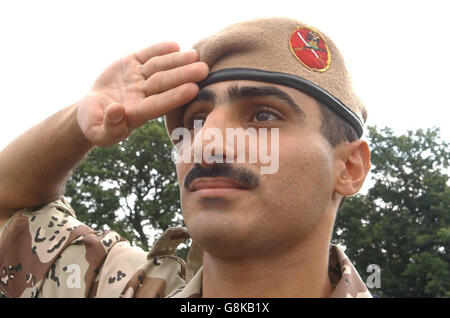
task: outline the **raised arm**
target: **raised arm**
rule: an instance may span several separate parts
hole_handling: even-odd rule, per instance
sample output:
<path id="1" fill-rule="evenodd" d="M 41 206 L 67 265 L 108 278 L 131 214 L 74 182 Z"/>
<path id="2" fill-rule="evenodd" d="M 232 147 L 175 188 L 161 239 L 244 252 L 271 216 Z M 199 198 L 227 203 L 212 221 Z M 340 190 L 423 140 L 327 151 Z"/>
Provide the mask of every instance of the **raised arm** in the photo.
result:
<path id="1" fill-rule="evenodd" d="M 198 87 L 195 83 L 205 78 L 209 72 L 206 63 L 198 62 L 198 55 L 196 51 L 179 52 L 179 47 L 176 43 L 168 42 L 154 45 L 116 61 L 101 74 L 85 97 L 76 103 L 62 110 L 30 129 L 10 143 L 0 154 L 0 228 L 17 209 L 40 205 L 55 199 L 60 195 L 70 172 L 86 155 L 95 146 L 108 147 L 117 143 L 129 136 L 133 130 L 143 125 L 147 121 L 161 116 L 173 109 L 181 106 L 193 99 L 198 94 Z"/>

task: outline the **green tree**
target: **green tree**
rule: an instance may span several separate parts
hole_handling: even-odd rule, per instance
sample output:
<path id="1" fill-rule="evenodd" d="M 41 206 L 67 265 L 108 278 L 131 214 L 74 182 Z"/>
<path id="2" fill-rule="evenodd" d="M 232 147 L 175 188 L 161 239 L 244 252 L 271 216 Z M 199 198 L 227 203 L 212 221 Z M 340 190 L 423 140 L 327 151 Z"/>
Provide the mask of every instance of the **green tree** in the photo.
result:
<path id="1" fill-rule="evenodd" d="M 148 251 L 150 240 L 154 237 L 148 233 L 160 233 L 168 227 L 183 224 L 180 215 L 179 192 L 174 164 L 171 158 L 172 144 L 167 135 L 163 120 L 154 120 L 135 130 L 128 139 L 110 148 L 95 148 L 83 162 L 76 168 L 68 181 L 65 194 L 69 199 L 80 220 L 94 229 L 99 230 L 115 230 L 125 238 L 134 244 Z"/>
<path id="2" fill-rule="evenodd" d="M 405 135 L 396 136 L 390 128 L 379 130 L 375 127 L 369 127 L 369 141 L 372 152 L 372 177 L 374 184 L 366 195 L 358 195 L 348 198 L 338 213 L 334 230 L 333 242 L 347 246 L 346 253 L 353 262 L 363 278 L 369 275 L 366 271 L 368 264 L 378 264 L 381 269 L 381 288 L 372 290 L 373 294 L 384 297 L 450 297 L 450 259 L 449 255 L 450 231 L 450 195 L 448 170 L 450 157 L 449 144 L 441 140 L 439 129 L 418 130 L 414 132 L 410 131 Z"/>

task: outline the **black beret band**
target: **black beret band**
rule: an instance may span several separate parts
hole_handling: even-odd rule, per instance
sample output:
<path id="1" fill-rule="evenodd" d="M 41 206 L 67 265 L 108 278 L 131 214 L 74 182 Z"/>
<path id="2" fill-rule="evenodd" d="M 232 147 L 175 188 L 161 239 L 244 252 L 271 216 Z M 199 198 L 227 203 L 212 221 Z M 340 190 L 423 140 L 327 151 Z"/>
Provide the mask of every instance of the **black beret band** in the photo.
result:
<path id="1" fill-rule="evenodd" d="M 329 93 L 313 83 L 305 79 L 295 75 L 278 72 L 274 72 L 248 68 L 226 68 L 210 73 L 204 81 L 198 83 L 199 87 L 201 88 L 214 83 L 233 80 L 251 80 L 282 85 L 296 89 L 297 89 L 309 95 L 328 107 L 353 127 L 357 133 L 358 137 L 361 138 L 364 126 L 359 117 L 339 100 Z"/>

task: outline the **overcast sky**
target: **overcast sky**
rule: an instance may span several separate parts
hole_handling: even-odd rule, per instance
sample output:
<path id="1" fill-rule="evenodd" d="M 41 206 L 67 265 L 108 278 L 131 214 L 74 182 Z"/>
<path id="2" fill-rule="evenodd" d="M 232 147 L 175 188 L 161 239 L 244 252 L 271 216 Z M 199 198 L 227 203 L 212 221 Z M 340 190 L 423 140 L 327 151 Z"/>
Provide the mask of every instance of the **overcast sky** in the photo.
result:
<path id="1" fill-rule="evenodd" d="M 369 110 L 369 125 L 390 126 L 397 131 L 438 126 L 445 140 L 450 140 L 449 114 L 450 32 L 449 1 L 380 1 L 300 1 L 242 1 L 186 1 L 169 0 L 159 1 L 94 1 L 24 1 L 0 1 L 0 32 L 1 38 L 0 67 L 1 126 L 0 150 L 21 133 L 58 110 L 75 102 L 83 96 L 103 69 L 122 56 L 161 41 L 174 40 L 187 50 L 197 41 L 230 24 L 251 18 L 275 16 L 292 17 L 314 26 L 330 36 L 342 52 L 353 79 L 356 91 Z"/>

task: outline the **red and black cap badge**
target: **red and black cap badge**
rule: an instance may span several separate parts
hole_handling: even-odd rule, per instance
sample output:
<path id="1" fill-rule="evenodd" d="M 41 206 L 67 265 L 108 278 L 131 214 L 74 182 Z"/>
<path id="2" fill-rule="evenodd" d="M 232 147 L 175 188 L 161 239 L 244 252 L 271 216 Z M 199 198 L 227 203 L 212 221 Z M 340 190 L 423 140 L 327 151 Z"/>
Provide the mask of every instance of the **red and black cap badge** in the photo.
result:
<path id="1" fill-rule="evenodd" d="M 329 67 L 331 62 L 331 58 L 327 43 L 322 35 L 316 30 L 310 27 L 299 27 L 292 32 L 289 41 L 289 45 L 292 52 L 301 63 L 310 70 L 321 72 L 326 71 Z"/>

